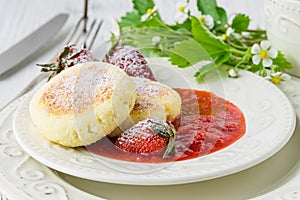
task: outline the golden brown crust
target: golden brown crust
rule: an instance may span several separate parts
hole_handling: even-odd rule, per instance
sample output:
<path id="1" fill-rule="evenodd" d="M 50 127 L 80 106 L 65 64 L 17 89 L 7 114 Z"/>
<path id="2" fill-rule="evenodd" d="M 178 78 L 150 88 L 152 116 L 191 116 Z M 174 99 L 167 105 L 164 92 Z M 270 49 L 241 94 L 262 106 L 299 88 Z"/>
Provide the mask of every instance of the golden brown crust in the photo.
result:
<path id="1" fill-rule="evenodd" d="M 52 79 L 38 90 L 33 96 L 30 103 L 30 115 L 40 134 L 51 141 L 65 146 L 72 147 L 87 145 L 93 143 L 109 134 L 122 123 L 128 116 L 133 108 L 136 97 L 136 89 L 133 81 L 124 71 L 117 67 L 107 63 L 99 62 L 90 62 L 76 65 L 63 71 Z"/>
<path id="2" fill-rule="evenodd" d="M 58 77 L 53 78 L 49 87 L 44 92 L 39 102 L 49 113 L 57 115 L 62 115 L 72 113 L 79 113 L 85 111 L 88 107 L 97 103 L 101 103 L 111 98 L 113 91 L 113 87 L 115 83 L 111 75 L 112 71 L 107 67 L 99 68 L 95 66 L 91 66 L 89 70 L 81 71 L 78 67 L 78 70 L 74 70 L 67 75 L 64 74 Z"/>

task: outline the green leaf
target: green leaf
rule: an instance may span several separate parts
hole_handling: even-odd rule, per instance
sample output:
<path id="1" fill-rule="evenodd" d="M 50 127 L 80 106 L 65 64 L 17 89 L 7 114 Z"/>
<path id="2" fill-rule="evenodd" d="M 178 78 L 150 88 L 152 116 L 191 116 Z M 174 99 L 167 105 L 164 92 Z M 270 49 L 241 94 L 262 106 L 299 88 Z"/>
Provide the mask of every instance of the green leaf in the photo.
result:
<path id="1" fill-rule="evenodd" d="M 141 20 L 141 15 L 135 11 L 131 12 L 127 12 L 125 16 L 122 17 L 119 23 L 118 23 L 121 28 L 123 27 L 130 26 L 137 26 L 135 25 L 140 24 Z"/>
<path id="2" fill-rule="evenodd" d="M 192 32 L 195 39 L 207 52 L 213 59 L 217 58 L 226 54 L 228 55 L 229 50 L 229 46 L 219 39 L 204 26 L 197 18 L 192 16 L 191 21 L 192 19 Z"/>
<path id="3" fill-rule="evenodd" d="M 217 11 L 217 4 L 216 0 L 197 0 L 197 6 L 200 11 L 204 14 L 208 14 L 212 16 L 215 20 L 218 20 L 219 19 L 219 15 Z"/>
<path id="4" fill-rule="evenodd" d="M 216 65 L 218 66 L 225 62 L 230 58 L 231 54 L 229 50 L 229 46 L 224 43 L 224 42 L 220 40 L 207 29 L 196 17 L 191 17 L 192 25 L 192 33 L 194 37 L 187 40 L 182 41 L 182 42 L 175 46 L 175 48 L 171 49 L 170 60 L 172 64 L 184 68 L 195 64 L 201 61 L 205 61 L 212 60 L 213 62 L 200 68 L 199 72 L 194 76 L 201 76 L 206 73 L 213 69 Z"/>
<path id="5" fill-rule="evenodd" d="M 234 29 L 236 33 L 240 33 L 247 30 L 249 26 L 250 22 L 250 20 L 249 16 L 240 13 L 236 15 L 232 22 L 232 25 L 231 25 L 233 29 Z"/>
<path id="6" fill-rule="evenodd" d="M 198 71 L 196 72 L 194 76 L 199 80 L 201 80 L 203 76 L 204 75 L 210 71 L 216 68 L 217 67 L 214 62 L 210 62 L 210 63 L 204 65 L 200 67 Z"/>
<path id="7" fill-rule="evenodd" d="M 133 0 L 134 9 L 141 15 L 145 14 L 147 10 L 148 9 L 150 8 L 151 10 L 154 6 L 154 2 L 151 0 Z"/>
<path id="8" fill-rule="evenodd" d="M 217 22 L 219 21 L 223 22 L 220 24 L 225 24 L 227 21 L 227 16 L 226 12 L 223 8 L 219 7 L 218 6 L 216 0 L 197 0 L 197 6 L 200 11 L 204 14 L 211 15 L 214 19 L 215 23 L 219 23 Z"/>
<path id="9" fill-rule="evenodd" d="M 170 28 L 172 28 L 174 30 L 179 30 L 184 29 L 188 31 L 191 31 L 192 26 L 191 25 L 191 21 L 192 20 L 188 19 L 187 20 L 180 24 L 178 24 L 170 26 Z"/>
<path id="10" fill-rule="evenodd" d="M 225 62 L 230 58 L 231 54 L 229 51 L 228 53 L 226 53 L 219 57 L 213 61 L 200 67 L 198 70 L 198 72 L 194 75 L 198 80 L 202 78 L 201 77 L 215 68 Z"/>
<path id="11" fill-rule="evenodd" d="M 166 26 L 162 20 L 158 12 L 154 12 L 156 13 L 153 13 L 151 17 L 145 21 L 144 21 L 137 25 L 137 27 L 158 27 L 156 28 L 160 27 L 162 28 L 166 27 Z"/>
<path id="12" fill-rule="evenodd" d="M 286 60 L 288 59 L 286 59 L 284 54 L 280 51 L 278 51 L 278 54 L 276 58 L 274 59 L 273 60 L 273 64 L 278 66 L 278 71 L 281 71 L 282 72 L 286 70 L 287 69 L 291 69 L 292 67 L 291 63 Z"/>
<path id="13" fill-rule="evenodd" d="M 231 57 L 231 53 L 229 52 L 224 52 L 224 53 L 220 55 L 217 59 L 214 60 L 215 64 L 215 65 L 219 66 L 224 63 Z"/>
<path id="14" fill-rule="evenodd" d="M 261 66 L 260 65 L 256 65 L 252 64 L 248 70 L 254 73 L 260 70 Z"/>
<path id="15" fill-rule="evenodd" d="M 211 58 L 209 54 L 207 52 L 198 42 L 191 38 L 190 39 L 182 41 L 181 43 L 177 44 L 174 48 L 170 50 L 171 54 L 170 55 L 170 60 L 172 64 L 182 68 L 188 67 L 197 63 L 200 61 L 205 60 L 210 60 Z"/>
<path id="16" fill-rule="evenodd" d="M 217 12 L 219 16 L 219 21 L 221 22 L 219 25 L 218 21 L 216 22 L 218 26 L 222 26 L 226 24 L 227 24 L 228 20 L 226 10 L 220 7 L 217 7 Z"/>

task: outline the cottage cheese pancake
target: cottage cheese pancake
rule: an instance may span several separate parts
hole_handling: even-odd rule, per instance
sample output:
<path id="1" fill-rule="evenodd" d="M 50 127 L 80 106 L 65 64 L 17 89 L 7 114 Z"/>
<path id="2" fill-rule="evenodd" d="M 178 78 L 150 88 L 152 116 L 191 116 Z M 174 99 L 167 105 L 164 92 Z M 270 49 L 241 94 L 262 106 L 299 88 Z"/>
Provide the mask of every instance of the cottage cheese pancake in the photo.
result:
<path id="1" fill-rule="evenodd" d="M 73 147 L 85 145 L 93 143 L 112 132 L 120 124 L 127 118 L 134 105 L 136 97 L 136 89 L 133 81 L 124 71 L 113 65 L 101 62 L 86 62 L 88 63 L 78 64 L 65 70 L 53 78 L 36 92 L 31 101 L 30 106 L 30 113 L 33 121 L 41 134 L 50 140 L 61 145 Z"/>
<path id="2" fill-rule="evenodd" d="M 136 123 L 139 121 L 144 120 L 149 116 L 156 117 L 162 120 L 167 121 L 173 121 L 180 114 L 181 106 L 181 98 L 178 93 L 171 88 L 161 83 L 144 78 L 132 77 L 135 83 L 136 87 L 137 98 L 133 109 L 130 114 L 132 120 Z"/>

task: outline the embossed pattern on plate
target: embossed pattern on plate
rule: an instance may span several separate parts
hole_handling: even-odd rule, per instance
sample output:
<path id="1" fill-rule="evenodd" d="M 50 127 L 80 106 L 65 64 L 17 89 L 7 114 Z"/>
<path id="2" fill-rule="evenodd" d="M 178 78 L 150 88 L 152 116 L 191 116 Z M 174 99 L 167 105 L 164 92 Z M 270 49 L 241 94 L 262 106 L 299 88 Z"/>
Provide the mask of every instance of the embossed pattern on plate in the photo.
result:
<path id="1" fill-rule="evenodd" d="M 223 176 L 243 170 L 257 164 L 270 157 L 284 146 L 291 136 L 295 127 L 295 114 L 293 108 L 288 99 L 277 87 L 265 80 L 251 73 L 244 71 L 240 71 L 240 78 L 236 79 L 223 78 L 221 90 L 210 83 L 210 80 L 214 80 L 214 77 L 209 78 L 205 84 L 199 85 L 194 83 L 193 75 L 193 71 L 185 73 L 184 77 L 179 73 L 180 69 L 172 66 L 164 59 L 150 59 L 149 61 L 158 79 L 160 75 L 156 72 L 166 70 L 172 75 L 167 79 L 167 73 L 163 73 L 165 84 L 176 87 L 180 84 L 179 80 L 185 79 L 188 87 L 190 86 L 200 89 L 216 89 L 215 94 L 224 94 L 224 97 L 238 106 L 245 114 L 247 127 L 246 134 L 239 140 L 230 146 L 218 152 L 199 158 L 186 161 L 176 162 L 151 171 L 153 165 L 122 162 L 109 162 L 109 160 L 101 160 L 96 156 L 82 149 L 76 149 L 66 148 L 50 143 L 39 135 L 31 121 L 28 109 L 29 98 L 22 104 L 15 115 L 14 124 L 14 131 L 17 139 L 21 146 L 34 158 L 44 164 L 52 168 L 62 172 L 87 179 L 108 182 L 141 185 L 160 185 L 185 183 L 210 179 Z M 127 173 L 120 171 L 120 168 L 127 168 L 133 168 L 144 173 Z M 117 166 L 117 170 L 112 168 L 110 164 Z"/>
<path id="2" fill-rule="evenodd" d="M 101 200 L 102 198 L 91 195 L 85 192 L 81 191 L 62 180 L 50 169 L 36 161 L 19 146 L 14 136 L 12 128 L 12 120 L 14 116 L 14 112 L 18 105 L 29 96 L 25 95 L 14 102 L 4 109 L 0 114 L 0 158 L 1 162 L 0 173 L 0 188 L 4 190 L 5 194 L 10 200 L 19 199 L 25 200 L 44 199 L 58 199 L 63 200 L 76 199 L 97 200 Z"/>

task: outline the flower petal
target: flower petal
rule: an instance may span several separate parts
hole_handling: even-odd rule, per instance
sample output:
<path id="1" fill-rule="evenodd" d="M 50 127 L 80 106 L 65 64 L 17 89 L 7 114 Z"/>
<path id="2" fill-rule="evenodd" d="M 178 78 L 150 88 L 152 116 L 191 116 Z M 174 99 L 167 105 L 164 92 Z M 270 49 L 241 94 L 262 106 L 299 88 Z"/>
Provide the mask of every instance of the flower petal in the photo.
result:
<path id="1" fill-rule="evenodd" d="M 278 51 L 273 48 L 271 48 L 268 52 L 268 56 L 271 58 L 276 58 L 278 54 Z"/>
<path id="2" fill-rule="evenodd" d="M 266 57 L 268 58 L 263 59 L 263 66 L 268 67 L 270 67 L 273 63 L 273 62 L 270 58 Z"/>
<path id="3" fill-rule="evenodd" d="M 180 24 L 187 20 L 188 16 L 186 13 L 181 13 L 176 16 L 176 21 Z"/>
<path id="4" fill-rule="evenodd" d="M 272 73 L 271 76 L 272 77 L 277 77 L 282 75 L 282 72 L 274 72 L 276 73 Z"/>
<path id="5" fill-rule="evenodd" d="M 142 22 L 147 20 L 150 15 L 150 14 L 147 13 L 141 16 L 141 20 Z"/>
<path id="6" fill-rule="evenodd" d="M 229 38 L 230 35 L 234 33 L 234 29 L 230 27 L 226 30 L 226 34 Z M 259 48 L 259 47 L 257 44 L 258 48 Z M 257 51 L 257 53 L 258 53 L 258 52 Z"/>
<path id="7" fill-rule="evenodd" d="M 254 55 L 252 58 L 252 60 L 253 64 L 258 65 L 260 63 L 261 59 L 259 55 Z"/>
<path id="8" fill-rule="evenodd" d="M 251 49 L 251 53 L 254 54 L 258 54 L 260 51 L 261 50 L 259 45 L 258 44 L 254 44 Z"/>
<path id="9" fill-rule="evenodd" d="M 270 46 L 271 48 L 271 43 L 268 41 L 262 41 L 261 43 L 261 47 L 263 50 L 267 50 Z"/>
<path id="10" fill-rule="evenodd" d="M 214 26 L 214 20 L 211 15 L 203 15 L 204 19 L 204 22 L 209 29 L 212 29 Z"/>
<path id="11" fill-rule="evenodd" d="M 284 72 L 281 76 L 281 78 L 285 81 L 287 81 L 291 79 L 291 76 L 285 73 Z"/>

